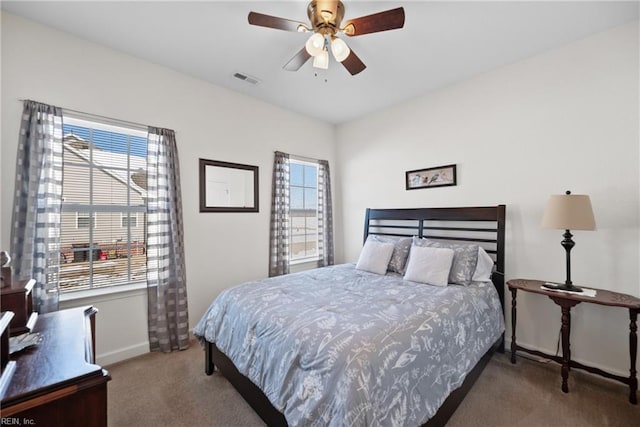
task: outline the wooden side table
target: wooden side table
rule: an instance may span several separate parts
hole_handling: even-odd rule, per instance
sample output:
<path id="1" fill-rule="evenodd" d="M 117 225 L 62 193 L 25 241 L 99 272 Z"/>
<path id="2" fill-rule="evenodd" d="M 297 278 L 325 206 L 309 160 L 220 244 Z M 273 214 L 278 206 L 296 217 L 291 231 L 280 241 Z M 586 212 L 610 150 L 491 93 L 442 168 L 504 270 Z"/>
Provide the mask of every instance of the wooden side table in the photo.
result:
<path id="1" fill-rule="evenodd" d="M 590 297 L 585 295 L 554 291 L 543 288 L 545 281 L 521 279 L 512 279 L 506 283 L 512 295 L 512 320 L 511 363 L 516 363 L 516 351 L 518 350 L 553 360 L 561 364 L 562 384 L 562 391 L 568 393 L 568 377 L 570 368 L 576 368 L 627 384 L 629 388 L 629 401 L 633 404 L 637 404 L 637 390 L 638 386 L 636 366 L 637 348 L 637 317 L 640 310 L 640 299 L 633 296 L 606 290 L 591 288 L 596 290 L 596 296 Z M 587 366 L 572 360 L 570 350 L 571 308 L 582 302 L 629 309 L 630 320 L 629 335 L 630 375 L 626 377 L 615 375 L 594 367 Z M 561 307 L 562 314 L 561 321 L 562 349 L 562 358 L 538 351 L 525 348 L 517 345 L 516 341 L 517 305 L 517 290 L 545 295 Z"/>

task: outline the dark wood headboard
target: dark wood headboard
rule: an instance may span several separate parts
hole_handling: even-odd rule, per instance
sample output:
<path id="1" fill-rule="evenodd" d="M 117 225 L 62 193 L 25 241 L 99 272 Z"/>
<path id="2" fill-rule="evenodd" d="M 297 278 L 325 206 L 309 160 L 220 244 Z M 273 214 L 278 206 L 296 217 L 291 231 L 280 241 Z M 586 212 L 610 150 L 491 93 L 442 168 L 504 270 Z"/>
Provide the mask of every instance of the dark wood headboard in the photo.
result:
<path id="1" fill-rule="evenodd" d="M 418 208 L 400 209 L 367 209 L 365 218 L 364 235 L 365 242 L 369 234 L 395 236 L 414 236 L 473 243 L 483 247 L 493 257 L 496 267 L 492 280 L 497 291 L 504 311 L 505 227 L 505 204 L 487 207 Z"/>

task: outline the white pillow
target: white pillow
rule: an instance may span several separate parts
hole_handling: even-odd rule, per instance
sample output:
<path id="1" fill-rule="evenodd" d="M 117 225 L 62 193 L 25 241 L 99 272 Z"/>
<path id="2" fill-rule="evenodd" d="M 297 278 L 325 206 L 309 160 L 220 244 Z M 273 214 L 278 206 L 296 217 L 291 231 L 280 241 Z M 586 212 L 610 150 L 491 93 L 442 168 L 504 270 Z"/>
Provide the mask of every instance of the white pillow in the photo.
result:
<path id="1" fill-rule="evenodd" d="M 383 275 L 385 274 L 394 249 L 394 244 L 387 242 L 379 242 L 368 238 L 363 247 L 356 265 L 356 269 Z"/>
<path id="2" fill-rule="evenodd" d="M 404 277 L 405 280 L 429 284 L 442 287 L 447 286 L 449 274 L 452 264 L 455 251 L 449 248 L 422 247 L 413 245 L 411 249 Z"/>
<path id="3" fill-rule="evenodd" d="M 472 281 L 481 281 L 486 282 L 491 281 L 491 278 L 494 266 L 494 262 L 490 255 L 482 247 L 478 247 L 478 258 L 475 271 L 472 278 Z"/>
<path id="4" fill-rule="evenodd" d="M 389 236 L 375 235 L 371 234 L 367 239 L 369 239 L 381 242 L 394 243 L 394 249 L 388 267 L 388 271 L 404 274 L 404 271 L 410 250 L 412 243 L 412 237 Z"/>
<path id="5" fill-rule="evenodd" d="M 452 283 L 466 286 L 470 284 L 477 265 L 478 251 L 478 245 L 474 244 L 461 243 L 443 240 L 436 240 L 428 238 L 421 238 L 413 237 L 413 243 L 417 246 L 423 246 L 439 248 L 448 248 L 454 250 L 454 257 L 449 276 L 449 283 Z"/>

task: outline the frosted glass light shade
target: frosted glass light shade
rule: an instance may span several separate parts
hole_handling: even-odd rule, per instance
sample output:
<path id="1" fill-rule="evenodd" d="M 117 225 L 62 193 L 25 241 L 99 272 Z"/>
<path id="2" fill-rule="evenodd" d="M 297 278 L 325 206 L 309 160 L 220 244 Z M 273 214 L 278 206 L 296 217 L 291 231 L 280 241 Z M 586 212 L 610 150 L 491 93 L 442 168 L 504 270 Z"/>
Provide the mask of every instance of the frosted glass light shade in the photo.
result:
<path id="1" fill-rule="evenodd" d="M 323 35 L 318 33 L 314 33 L 307 41 L 305 44 L 306 51 L 312 56 L 316 56 L 322 53 L 324 49 L 325 40 Z"/>
<path id="2" fill-rule="evenodd" d="M 345 60 L 350 54 L 350 50 L 346 43 L 341 39 L 336 37 L 332 39 L 331 45 L 331 49 L 334 57 L 336 61 L 341 62 Z"/>
<path id="3" fill-rule="evenodd" d="M 323 69 L 328 69 L 329 62 L 329 58 L 328 51 L 324 50 L 322 52 L 314 57 L 313 63 L 313 67 Z"/>
<path id="4" fill-rule="evenodd" d="M 595 221 L 589 195 L 566 194 L 561 195 L 552 195 L 549 197 L 542 221 L 542 227 L 547 228 L 571 230 L 595 230 Z"/>

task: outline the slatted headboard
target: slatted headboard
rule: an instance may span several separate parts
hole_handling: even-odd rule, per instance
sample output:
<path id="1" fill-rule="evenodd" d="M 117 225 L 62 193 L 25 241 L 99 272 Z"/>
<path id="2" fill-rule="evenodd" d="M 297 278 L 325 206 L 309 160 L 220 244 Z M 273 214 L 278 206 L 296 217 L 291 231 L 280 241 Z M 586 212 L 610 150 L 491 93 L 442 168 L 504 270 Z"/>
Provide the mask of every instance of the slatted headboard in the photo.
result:
<path id="1" fill-rule="evenodd" d="M 396 236 L 414 236 L 473 243 L 481 246 L 493 257 L 496 267 L 492 280 L 497 291 L 504 311 L 504 277 L 505 255 L 505 204 L 487 207 L 420 208 L 400 209 L 367 209 L 365 217 L 364 238 L 365 242 L 369 234 Z"/>

